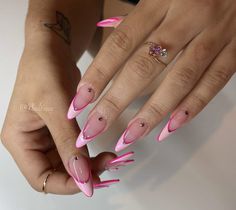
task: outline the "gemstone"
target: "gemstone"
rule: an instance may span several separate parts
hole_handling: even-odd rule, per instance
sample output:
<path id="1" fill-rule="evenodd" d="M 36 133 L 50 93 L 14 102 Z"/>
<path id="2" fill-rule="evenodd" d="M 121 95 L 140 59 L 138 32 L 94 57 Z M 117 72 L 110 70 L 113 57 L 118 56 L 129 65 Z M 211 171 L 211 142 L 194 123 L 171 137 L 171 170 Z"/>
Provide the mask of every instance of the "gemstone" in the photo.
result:
<path id="1" fill-rule="evenodd" d="M 149 49 L 149 54 L 153 56 L 162 55 L 160 56 L 166 57 L 168 54 L 166 49 L 161 49 L 163 48 L 159 45 L 155 44 L 152 43 Z"/>
<path id="2" fill-rule="evenodd" d="M 166 49 L 162 49 L 160 53 L 161 56 L 166 57 L 168 54 Z"/>

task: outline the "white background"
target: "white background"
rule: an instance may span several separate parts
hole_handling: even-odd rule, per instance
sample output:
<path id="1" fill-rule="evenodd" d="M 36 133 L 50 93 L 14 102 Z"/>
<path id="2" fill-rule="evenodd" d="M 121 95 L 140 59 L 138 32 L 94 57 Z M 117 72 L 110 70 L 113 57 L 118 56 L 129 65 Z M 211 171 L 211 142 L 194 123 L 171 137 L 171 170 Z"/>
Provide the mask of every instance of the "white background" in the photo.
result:
<path id="1" fill-rule="evenodd" d="M 116 210 L 144 210 L 148 209 L 167 210 L 181 210 L 185 209 L 198 210 L 236 210 L 236 204 L 236 103 L 236 80 L 235 76 L 224 89 L 208 106 L 204 111 L 189 124 L 177 132 L 165 142 L 158 144 L 154 141 L 155 134 L 160 131 L 167 119 L 160 125 L 144 140 L 131 147 L 136 153 L 136 161 L 134 165 L 124 168 L 119 171 L 103 175 L 104 179 L 117 177 L 121 179 L 121 183 L 108 189 L 96 191 L 93 198 L 86 198 L 82 194 L 71 196 L 63 196 L 45 195 L 35 192 L 30 188 L 5 149 L 0 145 L 0 210 L 7 210 L 76 210 L 80 209 L 93 210 L 97 209 Z M 2 125 L 13 87 L 18 63 L 23 47 L 23 26 L 27 5 L 27 0 L 0 0 L 0 128 Z M 104 150 L 112 150 L 117 139 L 128 121 L 143 101 L 139 100 L 133 104 L 129 108 L 108 132 L 100 137 L 95 143 L 90 144 L 94 154 Z M 85 70 L 91 59 L 86 54 L 80 63 L 81 70 Z M 85 121 L 86 112 L 79 119 L 80 126 Z"/>

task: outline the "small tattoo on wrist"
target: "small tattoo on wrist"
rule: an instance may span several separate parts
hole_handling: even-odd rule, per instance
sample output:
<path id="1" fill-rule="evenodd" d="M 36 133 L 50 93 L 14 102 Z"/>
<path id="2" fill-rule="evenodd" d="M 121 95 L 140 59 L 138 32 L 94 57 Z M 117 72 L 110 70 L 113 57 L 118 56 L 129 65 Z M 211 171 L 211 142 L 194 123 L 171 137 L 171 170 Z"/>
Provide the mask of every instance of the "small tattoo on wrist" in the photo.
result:
<path id="1" fill-rule="evenodd" d="M 69 46 L 71 42 L 70 37 L 71 31 L 71 27 L 69 19 L 62 14 L 61 12 L 57 11 L 56 12 L 56 23 L 44 23 L 44 26 L 52 30 L 53 31 L 60 37 L 61 37 Z"/>

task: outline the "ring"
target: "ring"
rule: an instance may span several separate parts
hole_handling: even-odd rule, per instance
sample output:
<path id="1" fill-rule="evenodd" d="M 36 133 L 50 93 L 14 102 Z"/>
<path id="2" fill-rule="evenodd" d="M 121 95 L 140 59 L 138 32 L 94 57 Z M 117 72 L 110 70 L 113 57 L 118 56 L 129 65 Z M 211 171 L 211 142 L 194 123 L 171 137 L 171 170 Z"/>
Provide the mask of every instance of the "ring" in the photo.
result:
<path id="1" fill-rule="evenodd" d="M 164 64 L 162 65 L 167 66 L 167 64 L 162 61 L 158 58 L 160 56 L 165 57 L 169 56 L 168 55 L 167 49 L 164 48 L 160 45 L 153 42 L 146 42 L 145 44 L 149 45 L 149 54 L 153 59 L 159 63 Z"/>
<path id="2" fill-rule="evenodd" d="M 46 190 L 46 186 L 49 178 L 56 170 L 57 169 L 53 169 L 53 171 L 49 173 L 48 174 L 45 179 L 43 183 L 42 190 L 43 193 L 46 194 L 47 194 Z"/>

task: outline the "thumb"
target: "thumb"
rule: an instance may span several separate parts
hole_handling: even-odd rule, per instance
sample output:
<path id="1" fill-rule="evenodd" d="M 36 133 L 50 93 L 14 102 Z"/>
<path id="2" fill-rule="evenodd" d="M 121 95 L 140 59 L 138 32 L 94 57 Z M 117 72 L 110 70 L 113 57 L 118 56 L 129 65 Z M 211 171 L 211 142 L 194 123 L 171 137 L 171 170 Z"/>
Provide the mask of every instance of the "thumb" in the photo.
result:
<path id="1" fill-rule="evenodd" d="M 69 98 L 63 97 L 61 93 L 62 91 L 58 90 L 48 99 L 47 97 L 47 104 L 44 106 L 50 107 L 50 111 L 47 112 L 43 111 L 38 113 L 45 123 L 49 130 L 54 141 L 64 166 L 68 173 L 73 179 L 82 192 L 87 196 L 90 197 L 93 195 L 93 180 L 91 170 L 90 162 L 88 152 L 86 147 L 79 149 L 75 148 L 76 139 L 80 131 L 76 120 L 68 120 L 66 116 Z"/>

